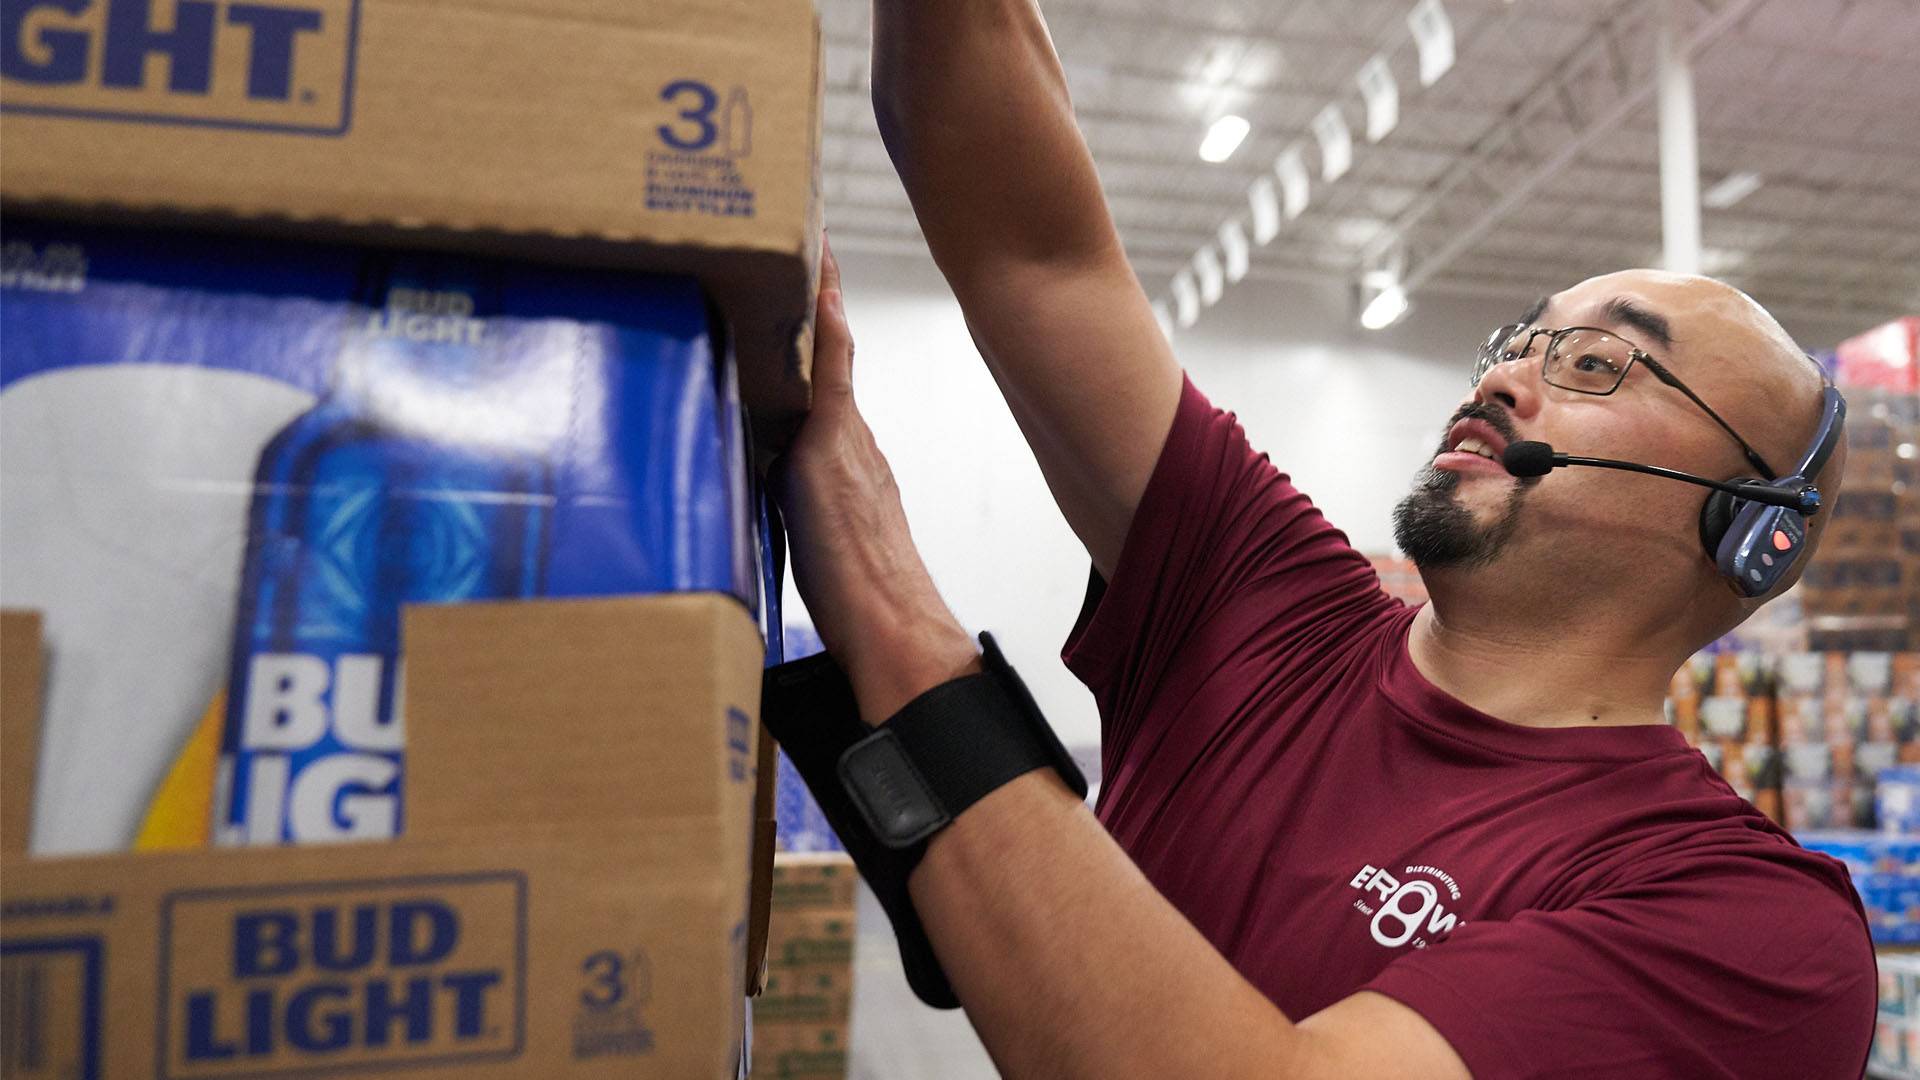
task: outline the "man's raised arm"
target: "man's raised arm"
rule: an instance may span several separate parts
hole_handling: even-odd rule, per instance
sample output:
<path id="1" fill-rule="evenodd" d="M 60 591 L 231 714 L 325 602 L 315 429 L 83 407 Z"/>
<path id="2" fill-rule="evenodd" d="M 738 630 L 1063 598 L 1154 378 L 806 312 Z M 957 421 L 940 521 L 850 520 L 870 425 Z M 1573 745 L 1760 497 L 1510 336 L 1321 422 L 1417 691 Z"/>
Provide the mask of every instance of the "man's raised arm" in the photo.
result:
<path id="1" fill-rule="evenodd" d="M 1074 120 L 1062 72 L 1043 21 L 1031 0 L 875 0 L 873 96 L 881 132 L 937 262 L 957 295 L 974 337 L 1035 454 L 1058 504 L 1102 573 L 1110 575 L 1174 414 L 1180 393 L 1181 373 L 1122 250 L 1088 151 Z"/>

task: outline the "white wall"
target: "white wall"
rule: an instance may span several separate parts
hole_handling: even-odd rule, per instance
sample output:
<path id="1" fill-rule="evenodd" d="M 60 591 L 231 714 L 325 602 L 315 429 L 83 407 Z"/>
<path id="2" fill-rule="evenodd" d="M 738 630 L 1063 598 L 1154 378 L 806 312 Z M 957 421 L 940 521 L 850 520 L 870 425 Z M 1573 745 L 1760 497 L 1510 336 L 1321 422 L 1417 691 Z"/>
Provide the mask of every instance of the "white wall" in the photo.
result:
<path id="1" fill-rule="evenodd" d="M 914 534 L 943 593 L 966 626 L 994 631 L 1068 745 L 1096 743 L 1099 724 L 1089 695 L 1058 661 L 1058 650 L 1079 609 L 1089 563 L 1060 517 L 1013 421 L 973 347 L 956 303 L 927 259 L 842 252 L 846 304 L 857 346 L 855 393 L 896 473 Z M 1219 405 L 1238 413 L 1255 446 L 1268 452 L 1363 551 L 1392 551 L 1390 512 L 1442 435 L 1441 425 L 1465 392 L 1471 358 L 1490 330 L 1521 315 L 1535 298 L 1420 297 L 1406 319 L 1386 332 L 1364 332 L 1355 322 L 1349 290 L 1338 283 L 1308 286 L 1246 281 L 1174 342 L 1195 383 Z M 1828 345 L 1853 329 L 1790 324 L 1808 346 Z"/>

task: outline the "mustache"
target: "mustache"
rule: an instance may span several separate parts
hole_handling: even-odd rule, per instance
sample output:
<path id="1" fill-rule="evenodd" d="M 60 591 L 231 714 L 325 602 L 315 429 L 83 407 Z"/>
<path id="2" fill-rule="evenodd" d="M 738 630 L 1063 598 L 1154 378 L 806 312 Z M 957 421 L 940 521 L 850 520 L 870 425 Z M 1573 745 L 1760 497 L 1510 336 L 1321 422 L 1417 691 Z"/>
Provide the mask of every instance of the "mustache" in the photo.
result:
<path id="1" fill-rule="evenodd" d="M 1447 421 L 1436 454 L 1447 450 L 1447 433 L 1459 422 L 1470 419 L 1485 422 L 1497 432 L 1509 443 L 1521 440 L 1516 427 L 1504 408 L 1488 403 L 1480 402 L 1470 402 L 1460 407 Z"/>

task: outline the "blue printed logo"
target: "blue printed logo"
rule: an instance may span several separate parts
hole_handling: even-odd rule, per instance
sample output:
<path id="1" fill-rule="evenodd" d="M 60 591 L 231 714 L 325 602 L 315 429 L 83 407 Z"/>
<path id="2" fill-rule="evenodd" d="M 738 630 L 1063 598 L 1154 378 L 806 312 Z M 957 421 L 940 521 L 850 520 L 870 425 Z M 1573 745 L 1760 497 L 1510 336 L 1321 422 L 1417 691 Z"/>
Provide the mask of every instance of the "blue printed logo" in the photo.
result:
<path id="1" fill-rule="evenodd" d="M 645 195 L 647 209 L 659 212 L 690 213 L 717 217 L 751 218 L 756 214 L 755 192 L 743 173 L 743 162 L 752 155 L 752 108 L 748 92 L 742 85 L 721 89 L 696 79 L 682 78 L 666 82 L 657 95 L 666 113 L 653 132 L 658 145 L 648 150 Z"/>
<path id="2" fill-rule="evenodd" d="M 517 873 L 482 874 L 197 891 L 171 895 L 163 902 L 157 1075 L 170 1078 L 277 1077 L 345 1067 L 433 1065 L 513 1058 L 520 1052 L 524 1036 L 525 882 Z"/>
<path id="3" fill-rule="evenodd" d="M 34 0 L 0 0 L 0 76 L 4 81 L 5 111 L 115 120 L 244 128 L 308 134 L 341 134 L 349 125 L 359 0 Z"/>
<path id="4" fill-rule="evenodd" d="M 735 782 L 745 782 L 753 779 L 753 721 L 740 709 L 729 706 L 726 710 L 726 725 L 729 768 L 729 779 Z"/>

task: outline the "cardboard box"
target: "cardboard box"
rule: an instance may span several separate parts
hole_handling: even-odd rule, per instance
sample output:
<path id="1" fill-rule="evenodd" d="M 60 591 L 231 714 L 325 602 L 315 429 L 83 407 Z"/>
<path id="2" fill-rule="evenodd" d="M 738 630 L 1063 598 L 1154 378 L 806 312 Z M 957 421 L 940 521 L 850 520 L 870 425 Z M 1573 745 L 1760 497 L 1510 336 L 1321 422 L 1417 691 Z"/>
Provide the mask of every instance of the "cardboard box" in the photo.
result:
<path id="1" fill-rule="evenodd" d="M 769 966 L 764 992 L 755 1000 L 753 1007 L 756 1023 L 829 1023 L 846 1024 L 850 1016 L 853 972 L 851 963 L 835 961 Z"/>
<path id="2" fill-rule="evenodd" d="M 751 996 L 760 994 L 765 986 L 767 941 L 773 899 L 772 895 L 777 841 L 777 827 L 774 812 L 778 749 L 775 740 L 763 729 L 759 735 L 755 771 L 756 784 L 753 811 L 753 859 L 751 868 L 748 955 L 749 965 L 745 977 L 747 993 Z"/>
<path id="3" fill-rule="evenodd" d="M 647 597 L 419 606 L 406 612 L 408 753 L 422 773 L 409 793 L 411 831 L 456 838 L 496 830 L 504 824 L 593 828 L 612 821 L 694 816 L 720 819 L 739 850 L 741 874 L 747 873 L 756 757 L 757 703 L 763 645 L 754 621 L 735 598 L 684 592 Z M 510 813 L 475 814 L 471 802 L 481 794 Z"/>
<path id="4" fill-rule="evenodd" d="M 695 273 L 729 320 L 748 402 L 763 421 L 793 423 L 805 408 L 821 218 L 819 156 L 823 75 L 818 19 L 807 0 L 496 0 L 423 4 L 409 0 L 278 0 L 223 6 L 203 0 L 83 0 L 8 8 L 23 40 L 7 61 L 0 131 L 7 158 L 0 198 L 56 214 L 200 223 L 512 254 L 573 264 Z"/>
<path id="5" fill-rule="evenodd" d="M 855 919 L 851 911 L 822 910 L 784 913 L 769 924 L 768 963 L 770 968 L 785 965 L 834 962 L 850 964 L 853 956 Z"/>
<path id="6" fill-rule="evenodd" d="M 772 862 L 771 901 L 773 910 L 784 913 L 812 910 L 832 910 L 851 914 L 855 906 L 858 875 L 850 856 L 840 853 L 778 853 Z"/>
<path id="7" fill-rule="evenodd" d="M 848 1032 L 845 1024 L 755 1024 L 753 1080 L 839 1080 L 847 1075 L 849 1064 Z"/>
<path id="8" fill-rule="evenodd" d="M 774 858 L 770 939 L 777 944 L 770 950 L 765 991 L 753 1002 L 753 1077 L 775 1080 L 837 1080 L 848 1073 L 847 1053 L 854 973 L 852 949 L 857 873 L 850 858 L 842 853 L 782 853 Z"/>
<path id="9" fill-rule="evenodd" d="M 38 725 L 41 714 L 44 667 L 40 616 L 35 612 L 0 612 L 0 793 L 0 856 L 23 855 L 28 849 L 35 763 L 38 759 Z"/>
<path id="10" fill-rule="evenodd" d="M 753 620 L 736 600 L 707 594 L 418 608 L 409 610 L 406 704 L 413 770 L 408 836 L 386 843 L 8 860 L 0 868 L 0 947 L 9 991 L 29 993 L 44 1070 L 19 1076 L 265 1077 L 343 1071 L 373 1077 L 731 1077 L 737 1074 L 744 1024 L 749 865 L 761 645 Z M 5 656 L 33 651 L 17 637 L 31 621 L 7 619 Z M 32 705 L 9 692 L 0 714 Z"/>

